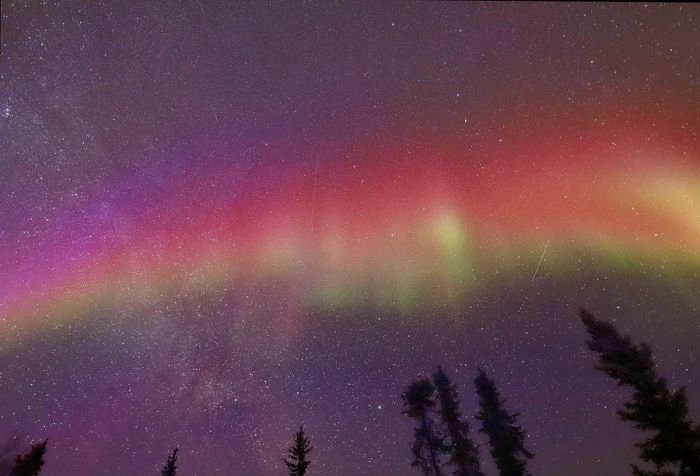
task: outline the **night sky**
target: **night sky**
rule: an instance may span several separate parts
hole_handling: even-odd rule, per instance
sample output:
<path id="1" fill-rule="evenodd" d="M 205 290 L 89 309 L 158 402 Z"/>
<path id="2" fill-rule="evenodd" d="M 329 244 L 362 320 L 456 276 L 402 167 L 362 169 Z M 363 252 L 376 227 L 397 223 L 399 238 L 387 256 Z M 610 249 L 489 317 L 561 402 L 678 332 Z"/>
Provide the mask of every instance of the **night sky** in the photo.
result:
<path id="1" fill-rule="evenodd" d="M 49 439 L 45 476 L 157 474 L 171 448 L 180 446 L 182 475 L 283 475 L 282 458 L 298 425 L 304 422 L 313 445 L 311 475 L 418 475 L 409 465 L 413 422 L 402 414 L 401 390 L 413 379 L 442 365 L 457 385 L 485 466 L 495 475 L 484 437 L 478 433 L 473 379 L 479 366 L 489 371 L 528 434 L 532 474 L 581 476 L 628 474 L 642 436 L 614 414 L 629 394 L 596 369 L 577 312 L 579 304 L 653 348 L 660 371 L 672 387 L 687 386 L 693 418 L 700 419 L 700 108 L 700 4 L 548 4 L 337 2 L 23 2 L 3 0 L 0 100 L 0 442 L 17 434 L 29 441 Z"/>

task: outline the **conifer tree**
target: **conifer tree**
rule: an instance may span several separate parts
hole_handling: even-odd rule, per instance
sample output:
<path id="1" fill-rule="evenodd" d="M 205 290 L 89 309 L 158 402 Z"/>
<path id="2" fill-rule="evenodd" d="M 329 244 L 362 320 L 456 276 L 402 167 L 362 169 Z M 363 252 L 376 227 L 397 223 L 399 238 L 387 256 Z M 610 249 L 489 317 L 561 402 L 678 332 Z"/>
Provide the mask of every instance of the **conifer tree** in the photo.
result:
<path id="1" fill-rule="evenodd" d="M 500 395 L 494 381 L 490 379 L 484 370 L 480 369 L 475 381 L 480 407 L 476 418 L 481 421 L 482 425 L 481 431 L 488 436 L 491 449 L 491 454 L 501 476 L 529 476 L 530 474 L 527 468 L 527 460 L 533 458 L 534 454 L 525 449 L 524 442 L 526 435 L 524 431 L 517 423 L 518 413 L 510 414 L 502 407 L 505 400 L 501 399 Z"/>
<path id="2" fill-rule="evenodd" d="M 310 442 L 304 431 L 303 425 L 302 424 L 297 432 L 296 432 L 293 445 L 288 450 L 288 459 L 283 460 L 288 469 L 290 476 L 304 476 L 311 462 L 307 458 L 308 454 L 314 448 L 310 446 Z"/>
<path id="3" fill-rule="evenodd" d="M 469 437 L 469 425 L 460 412 L 458 394 L 456 388 L 440 366 L 433 375 L 433 382 L 437 391 L 441 418 L 447 431 L 448 441 L 446 445 L 446 450 L 450 455 L 450 463 L 455 469 L 453 474 L 457 476 L 483 476 L 480 467 L 478 447 Z"/>
<path id="4" fill-rule="evenodd" d="M 17 455 L 25 452 L 25 447 L 27 450 L 32 446 L 24 440 L 27 438 L 20 434 L 13 434 L 0 443 L 0 476 L 9 476 L 11 473 L 14 467 Z"/>
<path id="5" fill-rule="evenodd" d="M 688 414 L 687 399 L 684 388 L 674 391 L 669 390 L 665 379 L 658 377 L 650 348 L 646 343 L 636 345 L 626 336 L 622 336 L 612 324 L 598 320 L 584 309 L 580 309 L 580 316 L 590 337 L 586 344 L 589 349 L 599 354 L 597 369 L 602 371 L 617 381 L 618 385 L 630 387 L 635 391 L 630 399 L 618 413 L 622 420 L 633 422 L 634 426 L 640 430 L 654 432 L 650 438 L 636 445 L 640 450 L 640 457 L 643 461 L 652 463 L 656 469 L 649 471 L 644 470 L 632 464 L 633 474 L 639 476 L 658 476 L 677 475 L 681 476 L 700 475 L 700 425 L 694 425 Z"/>
<path id="6" fill-rule="evenodd" d="M 10 475 L 13 476 L 35 476 L 39 474 L 44 464 L 44 456 L 46 452 L 48 440 L 45 440 L 44 442 L 33 445 L 29 452 L 24 455 L 18 455 L 16 458 L 14 467 Z"/>
<path id="7" fill-rule="evenodd" d="M 402 395 L 404 403 L 404 414 L 417 420 L 418 424 L 415 429 L 412 450 L 414 460 L 411 464 L 421 469 L 426 476 L 443 476 L 438 453 L 444 452 L 443 438 L 436 429 L 431 414 L 436 403 L 434 398 L 435 388 L 428 378 L 422 378 L 410 384 Z"/>
<path id="8" fill-rule="evenodd" d="M 170 456 L 169 456 L 165 465 L 161 471 L 161 476 L 175 476 L 177 472 L 178 448 L 175 448 Z"/>

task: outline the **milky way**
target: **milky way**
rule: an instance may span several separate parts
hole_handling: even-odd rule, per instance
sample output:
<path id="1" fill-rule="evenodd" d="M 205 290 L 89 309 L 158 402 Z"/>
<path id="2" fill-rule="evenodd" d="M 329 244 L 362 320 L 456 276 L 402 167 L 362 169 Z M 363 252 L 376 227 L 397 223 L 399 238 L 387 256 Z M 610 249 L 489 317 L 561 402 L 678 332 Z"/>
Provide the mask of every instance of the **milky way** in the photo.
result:
<path id="1" fill-rule="evenodd" d="M 534 474 L 606 475 L 627 473 L 640 436 L 614 415 L 627 394 L 595 370 L 576 311 L 580 304 L 653 346 L 661 372 L 673 386 L 688 386 L 692 414 L 699 419 L 700 371 L 695 346 L 700 340 L 700 71 L 700 8 L 696 5 L 313 3 L 52 4 L 3 2 L 0 114 L 0 438 L 50 439 L 47 475 L 92 474 L 155 474 L 172 447 L 180 446 L 182 474 L 283 475 L 282 458 L 295 428 L 304 421 L 313 444 L 314 475 L 410 474 L 411 421 L 401 414 L 401 390 L 410 380 L 442 364 L 460 388 L 465 414 L 475 414 L 472 379 L 478 366 L 489 370 L 520 417 L 536 455 L 531 465 Z M 482 437 L 476 436 L 486 468 L 492 469 Z"/>

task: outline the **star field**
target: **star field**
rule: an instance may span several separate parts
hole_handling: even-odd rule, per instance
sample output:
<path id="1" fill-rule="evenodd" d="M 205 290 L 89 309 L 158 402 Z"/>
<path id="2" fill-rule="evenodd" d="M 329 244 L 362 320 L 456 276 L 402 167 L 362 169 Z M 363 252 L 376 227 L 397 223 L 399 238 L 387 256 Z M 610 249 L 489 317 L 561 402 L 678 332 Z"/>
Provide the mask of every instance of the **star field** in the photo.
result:
<path id="1" fill-rule="evenodd" d="M 0 56 L 0 444 L 16 434 L 23 441 L 49 439 L 46 475 L 156 474 L 173 447 L 179 446 L 182 475 L 282 475 L 282 457 L 302 421 L 313 444 L 312 475 L 410 475 L 412 422 L 402 414 L 401 391 L 410 381 L 442 364 L 457 386 L 486 470 L 495 475 L 483 437 L 476 432 L 473 379 L 479 366 L 489 371 L 528 433 L 532 474 L 627 475 L 639 434 L 614 414 L 628 394 L 596 370 L 576 311 L 581 304 L 653 349 L 660 372 L 674 387 L 687 386 L 692 417 L 699 419 L 700 282 L 700 7 L 695 4 L 204 2 L 3 2 Z"/>

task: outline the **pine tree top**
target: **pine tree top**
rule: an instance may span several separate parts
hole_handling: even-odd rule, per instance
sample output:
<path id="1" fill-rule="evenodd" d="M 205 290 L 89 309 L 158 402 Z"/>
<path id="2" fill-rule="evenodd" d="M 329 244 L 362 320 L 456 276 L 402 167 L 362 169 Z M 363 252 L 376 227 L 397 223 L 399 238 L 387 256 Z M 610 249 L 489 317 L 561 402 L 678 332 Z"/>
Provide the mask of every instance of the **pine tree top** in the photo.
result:
<path id="1" fill-rule="evenodd" d="M 459 406 L 459 400 L 456 387 L 444 371 L 440 365 L 433 375 L 433 381 L 437 390 L 440 407 L 440 414 L 447 431 L 447 443 L 442 450 L 450 455 L 450 463 L 455 469 L 453 473 L 456 476 L 483 476 L 480 466 L 478 446 L 469 438 L 469 424 L 462 416 Z"/>
<path id="2" fill-rule="evenodd" d="M 486 373 L 483 369 L 479 369 L 475 382 L 479 399 L 479 410 L 476 418 L 482 422 L 481 432 L 488 435 L 493 458 L 502 475 L 525 476 L 530 474 L 527 469 L 527 459 L 533 458 L 534 454 L 525 448 L 526 433 L 517 422 L 518 413 L 510 413 L 502 406 L 505 400 L 501 399 L 495 383 Z"/>
<path id="3" fill-rule="evenodd" d="M 293 445 L 288 448 L 288 457 L 283 459 L 283 461 L 287 467 L 290 476 L 303 476 L 305 473 L 311 462 L 307 458 L 308 455 L 313 449 L 308 438 L 305 433 L 303 425 L 300 425 L 299 430 L 295 433 Z"/>
<path id="4" fill-rule="evenodd" d="M 459 407 L 459 399 L 457 393 L 456 387 L 441 367 L 439 365 L 437 370 L 433 375 L 433 381 L 438 394 L 438 399 L 440 403 L 440 413 L 443 419 L 449 427 L 453 427 L 457 432 L 462 416 Z"/>
<path id="5" fill-rule="evenodd" d="M 33 445 L 29 452 L 23 456 L 18 455 L 16 459 L 15 464 L 10 476 L 37 476 L 44 464 L 44 459 L 47 449 L 48 439 L 43 442 Z"/>
<path id="6" fill-rule="evenodd" d="M 498 408 L 506 401 L 501 399 L 500 394 L 495 383 L 483 369 L 479 368 L 477 376 L 475 379 L 476 391 L 481 401 L 481 406 L 488 408 Z"/>
<path id="7" fill-rule="evenodd" d="M 667 467 L 679 468 L 677 474 L 684 476 L 700 474 L 700 426 L 695 426 L 689 417 L 686 393 L 684 388 L 674 391 L 669 390 L 665 379 L 658 377 L 650 347 L 644 343 L 637 345 L 633 344 L 630 338 L 619 333 L 613 324 L 598 319 L 581 307 L 580 316 L 590 337 L 586 344 L 589 349 L 599 354 L 597 368 L 616 380 L 618 385 L 632 387 L 635 391 L 631 398 L 618 413 L 623 420 L 631 421 L 637 429 L 654 432 L 652 436 L 635 446 L 640 448 L 640 458 L 655 465 L 657 470 L 649 472 L 644 471 L 633 465 L 633 475 L 658 476 L 669 474 Z"/>
<path id="8" fill-rule="evenodd" d="M 177 471 L 178 449 L 179 448 L 175 448 L 170 456 L 169 456 L 167 461 L 161 472 L 161 476 L 175 476 Z"/>
<path id="9" fill-rule="evenodd" d="M 655 365 L 650 347 L 644 343 L 637 345 L 633 344 L 628 336 L 622 336 L 613 325 L 607 322 L 598 320 L 586 310 L 581 307 L 580 316 L 590 337 L 586 344 L 589 350 L 599 353 L 599 363 L 597 368 L 616 380 L 619 385 L 640 388 L 657 388 L 661 383 L 657 377 Z"/>
<path id="10" fill-rule="evenodd" d="M 427 410 L 435 407 L 435 401 L 433 397 L 435 391 L 435 387 L 430 380 L 426 378 L 422 378 L 410 384 L 402 395 L 405 407 L 403 413 L 412 418 L 420 417 L 425 414 Z"/>

